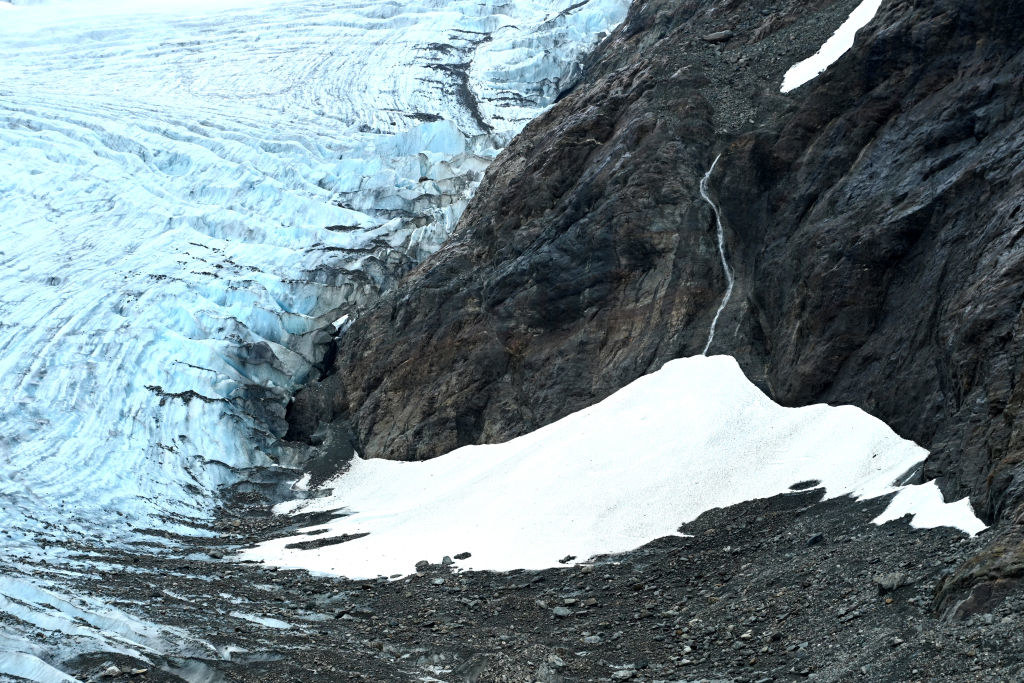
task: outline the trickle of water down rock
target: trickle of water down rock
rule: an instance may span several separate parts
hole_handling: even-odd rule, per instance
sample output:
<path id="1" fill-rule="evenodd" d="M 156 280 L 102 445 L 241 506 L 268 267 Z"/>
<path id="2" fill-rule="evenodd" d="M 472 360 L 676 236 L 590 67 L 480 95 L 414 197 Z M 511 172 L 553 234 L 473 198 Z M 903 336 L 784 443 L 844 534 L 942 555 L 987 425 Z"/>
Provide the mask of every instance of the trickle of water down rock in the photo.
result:
<path id="1" fill-rule="evenodd" d="M 721 157 L 720 153 L 715 159 L 708 171 L 702 178 L 700 184 L 700 195 L 711 207 L 715 218 L 717 243 L 718 250 L 727 284 L 726 289 L 710 326 L 707 341 L 701 354 L 707 355 L 713 341 L 717 324 L 722 313 L 731 298 L 734 286 L 734 275 L 727 261 L 724 231 L 719 208 L 709 195 L 709 189 L 710 179 Z"/>

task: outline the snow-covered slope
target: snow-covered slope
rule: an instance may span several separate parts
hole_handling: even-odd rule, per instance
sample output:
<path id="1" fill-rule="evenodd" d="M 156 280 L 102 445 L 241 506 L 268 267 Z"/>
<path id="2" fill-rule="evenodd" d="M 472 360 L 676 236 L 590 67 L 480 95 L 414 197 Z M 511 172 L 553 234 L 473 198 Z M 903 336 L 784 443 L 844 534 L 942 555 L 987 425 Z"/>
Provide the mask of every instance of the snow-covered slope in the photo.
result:
<path id="1" fill-rule="evenodd" d="M 812 80 L 825 71 L 853 46 L 856 33 L 873 19 L 881 5 L 881 0 L 863 0 L 848 18 L 822 46 L 815 54 L 792 66 L 786 73 L 780 91 L 786 94 Z"/>
<path id="2" fill-rule="evenodd" d="M 339 317 L 435 248 L 454 225 L 493 155 L 575 75 L 581 55 L 624 16 L 627 0 L 541 1 L 180 0 L 152 3 L 89 1 L 0 4 L 0 363 L 0 516 L 5 560 L 58 553 L 68 540 L 118 544 L 138 528 L 198 534 L 189 523 L 210 513 L 217 486 L 235 480 L 242 468 L 272 464 L 288 392 L 305 379 Z"/>
<path id="3" fill-rule="evenodd" d="M 661 370 L 641 378 L 601 402 L 529 434 L 498 445 L 464 447 L 434 460 L 413 463 L 355 459 L 351 470 L 327 484 L 334 492 L 328 497 L 279 505 L 279 513 L 343 510 L 351 514 L 305 530 L 311 534 L 273 540 L 245 554 L 247 558 L 358 578 L 409 574 L 418 560 L 440 561 L 443 555 L 472 554 L 457 563 L 464 568 L 500 570 L 553 567 L 567 555 L 583 560 L 595 554 L 626 551 L 668 534 L 706 511 L 788 491 L 792 485 L 813 480 L 825 487 L 829 497 L 848 495 L 866 499 L 899 491 L 880 522 L 910 513 L 916 526 L 954 526 L 973 534 L 985 527 L 974 515 L 967 499 L 946 505 L 934 484 L 899 487 L 898 480 L 928 455 L 924 449 L 899 437 L 881 421 L 852 406 L 784 408 L 774 403 L 745 378 L 734 358 L 700 356 L 668 362 Z M 311 538 L 321 547 L 304 549 L 300 541 Z M 336 545 L 324 545 L 331 537 L 340 539 Z"/>

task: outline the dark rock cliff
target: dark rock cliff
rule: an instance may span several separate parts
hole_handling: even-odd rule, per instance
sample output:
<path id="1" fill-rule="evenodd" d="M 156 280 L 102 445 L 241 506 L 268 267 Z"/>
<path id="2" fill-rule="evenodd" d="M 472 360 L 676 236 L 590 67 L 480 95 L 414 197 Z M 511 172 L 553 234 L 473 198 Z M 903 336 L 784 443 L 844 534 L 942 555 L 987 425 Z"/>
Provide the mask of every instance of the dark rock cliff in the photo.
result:
<path id="1" fill-rule="evenodd" d="M 724 328 L 741 330 L 732 340 L 723 335 L 721 350 L 729 352 L 749 340 L 764 340 L 747 360 L 780 402 L 794 404 L 822 401 L 855 403 L 933 451 L 924 475 L 942 478 L 947 495 L 971 494 L 980 511 L 995 518 L 1024 494 L 1017 464 L 1023 455 L 1019 415 L 1024 397 L 1024 316 L 1024 243 L 1024 101 L 1019 74 L 1024 73 L 1024 43 L 1012 25 L 1024 19 L 1022 3 L 974 3 L 947 1 L 886 3 L 856 52 L 812 85 L 797 107 L 773 129 L 741 137 L 728 148 L 717 187 L 723 214 L 731 230 L 738 281 L 746 283 L 745 297 L 730 312 Z"/>
<path id="2" fill-rule="evenodd" d="M 649 0 L 635 3 L 626 21 L 595 53 L 580 84 L 521 134 L 493 165 L 450 242 L 357 320 L 339 343 L 332 374 L 298 396 L 290 413 L 290 438 L 316 441 L 326 425 L 348 420 L 364 454 L 405 460 L 430 458 L 463 444 L 506 440 L 590 404 L 675 357 L 700 353 L 725 286 L 711 209 L 698 195 L 699 181 L 718 153 L 723 154 L 710 185 L 721 210 L 736 290 L 720 321 L 711 352 L 735 354 L 751 377 L 781 404 L 828 402 L 857 404 L 932 451 L 924 476 L 939 477 L 948 495 L 970 494 L 983 515 L 1005 518 L 1024 498 L 1024 315 L 1024 95 L 1019 74 L 1024 73 L 1024 3 L 1008 0 L 887 0 L 852 50 L 824 74 L 788 96 L 777 93 L 785 69 L 814 51 L 852 9 L 854 1 L 772 3 Z M 735 35 L 722 43 L 701 38 L 723 29 Z"/>

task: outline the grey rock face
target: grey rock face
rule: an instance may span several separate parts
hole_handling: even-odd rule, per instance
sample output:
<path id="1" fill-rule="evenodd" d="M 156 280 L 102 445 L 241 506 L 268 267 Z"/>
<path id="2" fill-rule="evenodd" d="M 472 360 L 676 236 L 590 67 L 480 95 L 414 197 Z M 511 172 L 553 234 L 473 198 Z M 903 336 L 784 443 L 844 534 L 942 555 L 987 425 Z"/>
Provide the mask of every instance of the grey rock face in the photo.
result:
<path id="1" fill-rule="evenodd" d="M 982 513 L 996 519 L 1024 500 L 1024 433 L 1019 416 L 1024 400 L 1024 315 L 1024 100 L 1019 81 L 1024 59 L 1017 29 L 1024 20 L 1024 6 L 1015 2 L 972 3 L 962 0 L 886 2 L 852 51 L 820 77 L 786 97 L 776 91 L 787 66 L 813 52 L 853 7 L 851 2 L 775 7 L 768 15 L 740 3 L 654 1 L 635 5 L 625 23 L 598 49 L 578 86 L 528 128 L 495 162 L 449 243 L 358 319 L 338 345 L 330 404 L 347 407 L 360 451 L 378 457 L 423 460 L 464 444 L 506 440 L 589 405 L 674 357 L 699 353 L 725 285 L 710 207 L 698 195 L 699 180 L 719 151 L 723 155 L 709 186 L 722 214 L 736 289 L 720 320 L 711 353 L 734 354 L 751 377 L 781 404 L 854 403 L 933 451 L 923 474 L 939 478 L 948 495 L 970 495 Z M 737 37 L 714 46 L 700 39 L 728 25 Z"/>
<path id="2" fill-rule="evenodd" d="M 709 205 L 702 201 L 697 188 L 723 138 L 718 130 L 738 130 L 751 118 L 763 119 L 789 101 L 772 93 L 792 58 L 776 56 L 794 44 L 812 54 L 855 3 L 841 0 L 813 13 L 794 3 L 796 19 L 752 45 L 735 45 L 756 64 L 736 79 L 732 57 L 698 38 L 720 28 L 723 20 L 713 3 L 661 1 L 634 7 L 623 26 L 597 51 L 583 81 L 554 108 L 532 123 L 494 163 L 452 238 L 439 252 L 408 276 L 403 284 L 361 316 L 339 342 L 333 377 L 299 395 L 289 416 L 296 434 L 316 434 L 318 422 L 348 410 L 360 451 L 370 456 L 422 460 L 468 443 L 502 440 L 531 430 L 594 402 L 675 357 L 699 353 L 725 284 Z M 744 6 L 732 10 L 727 22 L 740 35 L 750 34 L 764 22 L 760 11 Z"/>
<path id="3" fill-rule="evenodd" d="M 724 156 L 717 192 L 726 223 L 731 230 L 737 281 L 745 284 L 746 295 L 725 317 L 720 351 L 738 353 L 746 368 L 782 403 L 841 402 L 857 404 L 932 451 L 924 475 L 939 479 L 948 495 L 971 495 L 980 512 L 996 519 L 1021 501 L 1022 421 L 1024 253 L 1018 242 L 1024 230 L 1024 101 L 1017 77 L 1024 65 L 1023 45 L 1003 23 L 1024 18 L 1020 3 L 984 5 L 948 0 L 936 3 L 886 3 L 856 51 L 812 84 L 794 109 L 772 129 L 739 136 Z"/>

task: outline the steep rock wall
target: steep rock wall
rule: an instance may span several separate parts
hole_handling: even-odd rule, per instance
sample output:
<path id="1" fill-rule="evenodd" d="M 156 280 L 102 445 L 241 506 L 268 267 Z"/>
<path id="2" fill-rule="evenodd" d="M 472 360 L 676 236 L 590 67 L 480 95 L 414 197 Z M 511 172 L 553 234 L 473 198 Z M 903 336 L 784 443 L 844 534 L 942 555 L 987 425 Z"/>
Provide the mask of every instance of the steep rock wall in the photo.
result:
<path id="1" fill-rule="evenodd" d="M 852 2 L 761 4 L 653 1 L 634 4 L 627 21 L 597 50 L 577 87 L 526 129 L 494 163 L 451 240 L 392 293 L 360 316 L 339 344 L 332 374 L 297 397 L 290 413 L 293 439 L 317 441 L 328 425 L 350 421 L 357 447 L 370 456 L 423 460 L 464 444 L 508 439 L 592 403 L 674 357 L 700 353 L 725 285 L 710 207 L 698 196 L 699 181 L 718 152 L 724 153 L 710 185 L 721 208 L 737 290 L 723 314 L 710 352 L 735 354 L 750 376 L 782 403 L 837 402 L 858 404 L 933 451 L 924 474 L 940 478 L 948 494 L 970 493 L 983 512 L 996 518 L 1024 497 L 1021 469 L 1021 304 L 1024 299 L 1024 249 L 1017 241 L 1024 227 L 1024 106 L 1018 74 L 1024 72 L 1019 35 L 1024 6 L 1007 0 L 977 6 L 964 0 L 888 0 L 847 55 L 820 77 L 786 97 L 777 92 L 787 66 L 813 52 L 852 9 Z M 736 35 L 722 44 L 701 39 L 723 29 Z"/>

